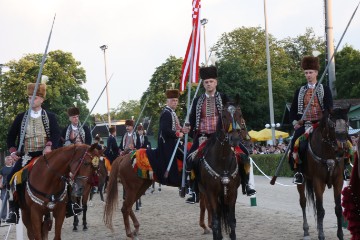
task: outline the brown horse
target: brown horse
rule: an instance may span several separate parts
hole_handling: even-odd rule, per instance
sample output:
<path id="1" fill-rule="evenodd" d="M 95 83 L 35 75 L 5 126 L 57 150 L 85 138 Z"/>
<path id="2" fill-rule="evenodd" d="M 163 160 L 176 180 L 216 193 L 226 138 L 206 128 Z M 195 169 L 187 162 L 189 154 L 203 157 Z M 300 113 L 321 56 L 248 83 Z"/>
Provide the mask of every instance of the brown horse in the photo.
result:
<path id="1" fill-rule="evenodd" d="M 226 103 L 221 112 L 220 119 L 220 123 L 215 134 L 209 139 L 199 159 L 199 174 L 200 172 L 199 186 L 200 192 L 206 195 L 207 208 L 211 217 L 211 224 L 213 235 L 213 239 L 223 239 L 222 232 L 222 226 L 232 239 L 236 239 L 235 226 L 236 228 L 235 207 L 238 189 L 241 181 L 239 173 L 239 169 L 233 148 L 238 145 L 241 140 L 241 129 L 240 125 L 243 120 L 241 110 L 237 101 L 235 104 L 230 103 Z"/>
<path id="2" fill-rule="evenodd" d="M 106 226 L 113 230 L 112 223 L 113 212 L 115 211 L 118 203 L 118 178 L 119 178 L 124 188 L 126 193 L 121 210 L 125 226 L 127 238 L 128 237 L 132 239 L 138 235 L 140 225 L 132 209 L 132 207 L 136 201 L 141 197 L 152 184 L 153 180 L 140 178 L 133 170 L 132 165 L 131 158 L 131 154 L 126 154 L 126 155 L 118 157 L 112 164 L 110 176 L 109 181 L 107 187 L 107 195 L 104 213 L 104 220 Z M 135 229 L 132 233 L 129 220 L 129 215 L 133 222 Z"/>
<path id="3" fill-rule="evenodd" d="M 344 160 L 345 144 L 347 140 L 348 128 L 348 118 L 347 114 L 350 108 L 344 109 L 336 108 L 329 113 L 325 112 L 323 117 L 320 122 L 318 127 L 313 130 L 308 141 L 306 153 L 307 158 L 304 163 L 304 169 L 305 183 L 296 186 L 300 195 L 300 205 L 302 209 L 303 217 L 303 221 L 304 239 L 309 239 L 309 226 L 307 222 L 306 211 L 306 201 L 308 201 L 313 208 L 315 217 L 317 221 L 318 239 L 323 240 L 325 237 L 323 227 L 323 221 L 325 213 L 323 206 L 323 195 L 326 186 L 334 188 L 335 212 L 337 219 L 337 227 L 338 225 L 337 236 L 339 239 L 343 239 L 342 222 L 341 194 L 343 183 Z M 306 196 L 305 194 L 306 187 Z"/>
<path id="4" fill-rule="evenodd" d="M 200 192 L 200 200 L 199 198 L 200 211 L 199 226 L 203 228 L 204 232 L 204 234 L 208 234 L 211 233 L 212 225 L 212 212 L 210 209 L 208 201 L 205 193 Z M 240 113 L 239 117 L 236 121 L 240 128 L 240 134 L 241 140 L 244 146 L 247 146 L 247 148 L 251 147 L 249 145 L 248 147 L 250 136 L 248 134 L 247 127 L 240 108 L 238 108 L 239 113 Z M 206 226 L 205 219 L 205 215 L 207 211 L 208 218 L 207 224 Z"/>
<path id="5" fill-rule="evenodd" d="M 88 229 L 87 224 L 87 205 L 89 198 L 91 199 L 93 183 L 95 175 L 99 178 L 99 184 L 102 183 L 102 187 L 104 185 L 106 176 L 107 176 L 107 171 L 105 165 L 105 160 L 101 157 L 99 158 L 94 158 L 91 163 L 84 163 L 80 169 L 78 174 L 75 178 L 75 187 L 73 188 L 72 195 L 73 201 L 76 201 L 79 205 L 81 201 L 82 210 L 83 208 L 82 214 L 82 218 L 83 230 L 85 231 Z M 79 219 L 78 215 L 74 215 L 73 228 L 73 232 L 78 230 Z M 98 157 L 103 155 L 103 150 L 98 151 Z"/>
<path id="6" fill-rule="evenodd" d="M 79 145 L 73 145 L 57 149 L 48 154 L 41 156 L 33 166 L 29 174 L 26 186 L 24 199 L 20 199 L 20 204 L 23 218 L 23 222 L 27 229 L 28 238 L 38 240 L 43 239 L 47 239 L 49 228 L 51 228 L 51 220 L 43 220 L 44 216 L 52 213 L 55 220 L 55 234 L 54 239 L 61 239 L 61 229 L 65 217 L 67 196 L 67 186 L 71 181 L 68 176 L 72 173 L 72 177 L 76 177 L 83 165 L 91 162 L 96 155 L 95 145 L 91 146 L 81 144 Z"/>

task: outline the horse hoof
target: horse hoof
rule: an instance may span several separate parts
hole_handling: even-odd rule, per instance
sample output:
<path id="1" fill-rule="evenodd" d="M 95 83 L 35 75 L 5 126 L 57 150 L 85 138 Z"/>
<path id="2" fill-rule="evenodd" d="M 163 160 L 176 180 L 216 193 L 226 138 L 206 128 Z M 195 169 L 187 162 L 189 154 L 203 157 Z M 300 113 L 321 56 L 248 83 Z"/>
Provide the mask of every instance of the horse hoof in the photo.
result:
<path id="1" fill-rule="evenodd" d="M 78 231 L 77 227 L 75 227 L 74 226 L 73 231 L 77 232 L 75 231 Z"/>
<path id="2" fill-rule="evenodd" d="M 310 236 L 304 236 L 303 240 L 311 240 Z"/>
<path id="3" fill-rule="evenodd" d="M 87 227 L 83 227 L 83 231 L 87 231 L 89 229 Z"/>
<path id="4" fill-rule="evenodd" d="M 210 234 L 211 232 L 211 230 L 209 229 L 204 229 L 204 231 L 203 235 Z"/>

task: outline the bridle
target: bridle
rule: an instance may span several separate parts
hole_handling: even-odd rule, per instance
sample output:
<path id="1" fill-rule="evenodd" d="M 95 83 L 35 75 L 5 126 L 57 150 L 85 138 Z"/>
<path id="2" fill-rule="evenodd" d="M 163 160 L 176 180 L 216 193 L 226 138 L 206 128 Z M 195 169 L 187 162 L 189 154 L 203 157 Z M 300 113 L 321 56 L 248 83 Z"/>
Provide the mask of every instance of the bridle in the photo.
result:
<path id="1" fill-rule="evenodd" d="M 68 167 L 72 165 L 74 161 L 79 161 L 74 173 L 70 178 L 64 175 L 60 174 L 51 167 L 49 163 L 49 159 L 43 154 L 43 158 L 49 171 L 60 179 L 61 182 L 64 182 L 64 186 L 62 190 L 54 194 L 52 193 L 49 194 L 41 192 L 31 185 L 29 177 L 26 183 L 26 190 L 28 194 L 32 201 L 42 206 L 44 206 L 51 210 L 55 207 L 56 203 L 64 201 L 64 200 L 67 195 L 67 186 L 73 184 L 73 180 L 80 168 L 85 162 L 85 157 L 88 156 L 92 159 L 95 158 L 88 152 L 90 147 L 88 147 L 80 159 L 76 160 L 74 157 L 76 153 L 76 149 L 75 147 L 74 152 L 71 158 L 72 159 Z M 45 201 L 35 195 L 39 195 L 42 197 L 46 199 Z M 68 172 L 72 172 L 70 168 L 69 170 Z"/>

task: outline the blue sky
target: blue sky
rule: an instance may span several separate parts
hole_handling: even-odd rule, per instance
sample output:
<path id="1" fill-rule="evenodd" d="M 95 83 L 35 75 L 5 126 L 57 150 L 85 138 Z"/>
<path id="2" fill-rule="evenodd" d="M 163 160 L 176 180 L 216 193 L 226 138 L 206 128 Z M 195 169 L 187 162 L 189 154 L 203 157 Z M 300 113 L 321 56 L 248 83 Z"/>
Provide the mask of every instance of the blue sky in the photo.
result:
<path id="1" fill-rule="evenodd" d="M 103 53 L 99 47 L 105 44 L 109 46 L 106 51 L 108 76 L 115 74 L 109 85 L 110 108 L 116 108 L 121 101 L 138 100 L 148 86 L 151 76 L 157 67 L 163 63 L 169 55 L 183 58 L 191 29 L 191 0 L 146 0 L 130 1 L 108 0 L 97 1 L 89 0 L 0 0 L 0 18 L 1 26 L 0 63 L 5 63 L 11 60 L 16 60 L 29 53 L 43 53 L 54 14 L 57 15 L 49 51 L 59 49 L 72 53 L 77 60 L 81 62 L 87 73 L 87 83 L 83 86 L 88 90 L 90 99 L 88 107 L 92 107 L 105 84 L 104 62 Z M 304 33 L 306 28 L 312 27 L 318 36 L 324 36 L 324 0 L 267 0 L 268 32 L 278 39 L 297 36 Z M 264 0 L 202 0 L 202 8 L 201 17 L 210 20 L 206 26 L 206 37 L 208 50 L 218 40 L 222 33 L 231 31 L 238 27 L 264 27 Z M 354 0 L 345 0 L 341 1 L 333 1 L 333 24 L 335 45 L 337 44 L 348 22 L 358 3 Z M 360 13 L 357 13 L 346 34 L 341 45 L 347 43 L 360 50 Z M 105 92 L 92 113 L 107 113 L 106 98 Z M 204 61 L 204 49 L 202 44 L 201 61 Z"/>

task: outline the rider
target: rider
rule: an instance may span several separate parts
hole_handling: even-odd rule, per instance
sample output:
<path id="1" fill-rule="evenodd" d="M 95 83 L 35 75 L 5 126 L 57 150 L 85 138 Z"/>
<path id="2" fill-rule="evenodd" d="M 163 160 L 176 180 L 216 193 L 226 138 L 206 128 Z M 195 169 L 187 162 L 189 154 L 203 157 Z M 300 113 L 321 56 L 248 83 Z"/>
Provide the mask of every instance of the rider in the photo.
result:
<path id="1" fill-rule="evenodd" d="M 291 141 L 291 149 L 289 157 L 290 163 L 296 161 L 293 157 L 294 143 L 305 131 L 305 127 L 318 122 L 322 118 L 324 110 L 331 110 L 333 107 L 333 98 L 329 87 L 318 83 L 317 80 L 318 72 L 320 67 L 318 57 L 306 56 L 302 60 L 301 65 L 308 83 L 297 89 L 295 93 L 290 111 L 290 121 L 294 125 L 295 132 Z M 302 172 L 303 171 L 301 162 L 294 162 L 294 171 L 295 173 L 293 181 L 296 184 L 302 184 L 304 180 Z M 316 91 L 314 99 L 311 103 L 311 106 L 303 117 L 304 111 L 308 105 L 315 89 Z M 302 116 L 303 120 L 301 120 Z"/>
<path id="2" fill-rule="evenodd" d="M 116 126 L 113 126 L 109 127 L 109 136 L 107 140 L 107 146 L 105 151 L 104 154 L 109 160 L 111 164 L 119 155 L 119 148 L 117 144 L 116 137 Z"/>
<path id="3" fill-rule="evenodd" d="M 92 137 L 89 128 L 85 125 L 81 127 L 80 121 L 79 120 L 80 110 L 75 105 L 74 107 L 70 107 L 67 111 L 70 123 L 68 126 L 63 129 L 61 136 L 61 138 L 63 141 L 64 146 L 67 146 L 71 144 L 81 143 L 89 145 L 91 145 L 92 139 Z"/>
<path id="4" fill-rule="evenodd" d="M 154 151 L 147 149 L 147 155 L 149 156 L 149 160 L 158 179 L 159 183 L 168 185 L 173 186 L 178 186 L 181 182 L 181 176 L 178 172 L 177 161 L 180 157 L 180 153 L 178 151 L 174 158 L 169 170 L 169 173 L 167 177 L 163 176 L 169 164 L 178 139 L 183 137 L 184 133 L 188 133 L 188 128 L 186 127 L 182 128 L 180 124 L 179 120 L 175 111 L 178 105 L 179 91 L 176 89 L 167 89 L 166 92 L 166 105 L 162 111 L 160 117 L 159 123 L 158 144 L 158 148 Z M 157 152 L 159 156 L 153 154 Z M 160 192 L 160 186 L 159 189 Z"/>
<path id="5" fill-rule="evenodd" d="M 221 93 L 216 90 L 217 84 L 217 68 L 214 66 L 200 68 L 200 76 L 203 81 L 203 85 L 205 89 L 205 93 L 194 99 L 190 115 L 190 122 L 191 130 L 189 134 L 193 139 L 193 144 L 189 152 L 189 156 L 193 152 L 201 145 L 201 143 L 211 136 L 216 130 L 218 119 L 224 103 L 228 101 L 228 97 L 224 94 Z M 194 203 L 199 201 L 198 192 L 199 194 L 197 174 L 197 166 L 198 162 L 194 162 L 190 156 L 187 160 L 187 171 L 195 170 L 195 180 L 192 185 L 192 196 L 185 201 L 188 203 Z M 243 163 L 240 167 L 240 171 L 243 187 L 244 185 L 244 193 L 250 196 L 256 193 L 255 189 L 252 189 L 248 183 L 249 181 L 249 174 L 245 171 Z M 248 157 L 249 153 L 247 149 L 240 143 L 239 146 L 241 149 Z"/>
<path id="6" fill-rule="evenodd" d="M 122 138 L 121 142 L 119 146 L 120 150 L 120 154 L 121 156 L 126 154 L 135 149 L 136 141 L 137 138 L 136 133 L 134 130 L 134 120 L 130 119 L 129 119 L 125 121 L 126 131 L 126 132 Z"/>
<path id="7" fill-rule="evenodd" d="M 92 137 L 89 129 L 86 125 L 81 127 L 81 125 L 79 120 L 80 110 L 76 106 L 68 108 L 67 113 L 69 118 L 70 124 L 63 129 L 61 136 L 62 144 L 66 146 L 73 144 L 84 144 L 91 145 Z M 69 217 L 82 212 L 82 208 L 75 202 L 72 201 L 71 197 L 70 188 L 68 188 L 68 194 L 67 209 L 66 216 Z"/>
<path id="8" fill-rule="evenodd" d="M 151 148 L 151 145 L 149 141 L 147 136 L 145 135 L 143 126 L 140 123 L 137 127 L 137 134 L 136 149 L 145 148 Z"/>
<path id="9" fill-rule="evenodd" d="M 8 133 L 7 140 L 7 146 L 14 162 L 16 162 L 12 171 L 8 176 L 8 182 L 9 184 L 13 175 L 23 167 L 29 163 L 32 158 L 37 157 L 50 152 L 54 149 L 57 148 L 60 141 L 60 133 L 59 128 L 55 114 L 48 111 L 42 108 L 42 103 L 44 102 L 46 94 L 46 83 L 40 83 L 38 87 L 34 101 L 31 107 L 30 116 L 27 111 L 17 115 Z M 19 204 L 13 200 L 12 195 L 10 193 L 9 206 L 9 216 L 6 222 L 9 223 L 18 223 L 19 215 Z M 31 105 L 31 99 L 35 89 L 36 83 L 29 83 L 27 86 L 27 92 L 29 103 Z M 20 139 L 23 139 L 22 146 L 20 152 L 16 152 L 20 143 Z M 28 120 L 26 127 L 25 125 L 27 116 Z"/>

